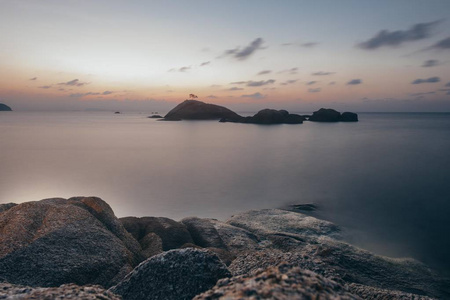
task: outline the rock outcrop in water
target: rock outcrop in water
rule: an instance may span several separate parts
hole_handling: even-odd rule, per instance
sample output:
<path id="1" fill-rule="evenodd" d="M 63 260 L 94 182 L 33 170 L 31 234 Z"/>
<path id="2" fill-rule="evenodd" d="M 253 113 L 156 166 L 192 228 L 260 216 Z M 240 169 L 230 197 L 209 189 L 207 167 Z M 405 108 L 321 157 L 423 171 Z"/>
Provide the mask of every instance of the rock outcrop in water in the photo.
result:
<path id="1" fill-rule="evenodd" d="M 356 122 L 358 121 L 358 117 L 356 113 L 348 112 L 340 113 L 337 111 L 333 109 L 328 109 L 322 108 L 317 111 L 316 111 L 309 117 L 309 121 L 322 122 Z"/>
<path id="2" fill-rule="evenodd" d="M 170 111 L 164 116 L 164 120 L 211 120 L 224 118 L 231 119 L 238 119 L 242 117 L 225 107 L 217 105 L 206 103 L 200 101 L 194 100 L 185 100 Z"/>
<path id="3" fill-rule="evenodd" d="M 266 125 L 275 124 L 301 124 L 306 119 L 299 115 L 295 114 L 291 114 L 285 110 L 263 109 L 253 116 L 251 117 L 242 117 L 238 119 L 231 119 L 223 118 L 219 121 L 222 122 L 246 123 L 253 124 L 262 124 Z"/>
<path id="4" fill-rule="evenodd" d="M 2 103 L 0 103 L 0 111 L 12 111 L 12 109 L 8 106 Z"/>
<path id="5" fill-rule="evenodd" d="M 332 223 L 294 212 L 275 209 L 256 210 L 234 215 L 227 222 L 191 217 L 178 222 L 165 218 L 150 217 L 117 219 L 109 206 L 97 197 L 77 197 L 66 200 L 58 198 L 26 203 L 0 205 L 0 274 L 0 298 L 13 295 L 15 299 L 34 299 L 35 295 L 57 295 L 63 297 L 83 296 L 87 292 L 105 299 L 116 299 L 116 294 L 126 299 L 190 299 L 198 294 L 197 299 L 236 299 L 240 297 L 276 297 L 280 299 L 299 299 L 310 297 L 327 299 L 428 299 L 427 296 L 445 299 L 450 298 L 450 282 L 421 263 L 411 259 L 393 259 L 377 255 L 349 244 L 342 240 L 341 228 Z M 98 287 L 66 285 L 57 286 L 69 283 L 82 285 L 101 284 L 104 288 L 116 284 L 107 292 Z M 131 272 L 132 267 L 142 260 L 141 252 L 150 257 Z M 17 284 L 32 286 L 23 288 Z M 165 251 L 172 248 L 184 248 Z"/>

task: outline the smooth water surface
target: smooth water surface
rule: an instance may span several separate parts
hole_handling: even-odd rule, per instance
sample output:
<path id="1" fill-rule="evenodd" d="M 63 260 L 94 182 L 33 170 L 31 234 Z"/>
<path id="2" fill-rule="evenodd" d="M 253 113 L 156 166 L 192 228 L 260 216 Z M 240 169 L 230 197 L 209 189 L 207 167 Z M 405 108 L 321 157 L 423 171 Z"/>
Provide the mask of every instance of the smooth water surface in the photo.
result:
<path id="1" fill-rule="evenodd" d="M 450 114 L 361 114 L 359 123 L 320 123 L 306 122 L 301 125 L 261 125 L 222 123 L 211 121 L 162 122 L 146 118 L 145 114 L 119 114 L 92 112 L 0 112 L 0 203 L 32 201 L 44 198 L 96 195 L 107 201 L 118 216 L 165 216 L 176 219 L 192 215 L 225 219 L 235 213 L 251 209 L 282 207 L 287 204 L 302 203 L 316 203 L 320 209 L 315 215 L 333 221 L 347 229 L 353 242 L 378 253 L 397 256 L 413 256 L 427 262 L 446 265 L 450 270 L 450 260 L 447 254 L 450 244 L 450 128 Z"/>

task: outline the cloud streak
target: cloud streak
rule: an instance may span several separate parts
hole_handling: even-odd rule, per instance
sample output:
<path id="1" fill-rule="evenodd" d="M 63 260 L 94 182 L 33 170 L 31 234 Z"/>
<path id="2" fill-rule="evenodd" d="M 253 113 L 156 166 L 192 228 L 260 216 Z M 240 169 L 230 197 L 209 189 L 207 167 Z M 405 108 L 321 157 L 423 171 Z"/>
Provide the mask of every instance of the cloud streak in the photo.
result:
<path id="1" fill-rule="evenodd" d="M 264 40 L 261 38 L 256 38 L 256 39 L 252 41 L 249 45 L 241 49 L 241 47 L 237 47 L 233 49 L 226 50 L 222 56 L 221 57 L 227 56 L 231 56 L 236 59 L 241 61 L 245 60 L 251 56 L 258 50 L 265 49 L 265 47 L 262 47 Z"/>
<path id="2" fill-rule="evenodd" d="M 438 20 L 433 22 L 425 23 L 420 23 L 413 25 L 410 29 L 406 30 L 399 30 L 391 32 L 387 30 L 382 30 L 377 34 L 373 37 L 366 41 L 359 44 L 358 43 L 358 47 L 365 50 L 372 50 L 377 49 L 381 47 L 392 47 L 399 46 L 404 43 L 414 41 L 425 39 L 431 37 L 434 29 L 442 21 Z"/>
<path id="3" fill-rule="evenodd" d="M 264 71 L 260 71 L 257 75 L 263 75 L 272 73 L 272 71 L 270 70 L 262 70 Z"/>
<path id="4" fill-rule="evenodd" d="M 450 48 L 450 37 L 447 38 L 442 40 L 441 40 L 436 43 L 432 46 L 430 47 L 431 49 L 444 50 L 449 50 Z"/>
<path id="5" fill-rule="evenodd" d="M 242 81 L 232 82 L 229 84 L 242 85 L 246 84 L 244 85 L 251 87 L 256 87 L 273 84 L 274 82 L 275 84 L 276 80 L 270 79 L 269 80 L 253 81 L 252 80 L 248 81 Z"/>
<path id="6" fill-rule="evenodd" d="M 265 96 L 258 92 L 257 92 L 253 94 L 241 95 L 241 97 L 246 98 L 260 99 L 265 97 Z"/>
<path id="7" fill-rule="evenodd" d="M 347 85 L 358 85 L 362 83 L 362 80 L 360 79 L 354 79 L 350 80 L 348 83 L 347 81 Z"/>
<path id="8" fill-rule="evenodd" d="M 430 59 L 431 60 L 427 60 L 423 63 L 422 67 L 431 67 L 438 66 L 440 64 L 438 60 Z"/>
<path id="9" fill-rule="evenodd" d="M 335 74 L 335 72 L 328 72 L 318 71 L 320 72 L 315 72 L 311 73 L 311 75 L 316 76 L 325 76 Z"/>
<path id="10" fill-rule="evenodd" d="M 78 79 L 76 79 L 66 82 L 58 83 L 58 85 L 73 86 L 80 87 L 88 84 L 89 83 L 79 81 Z"/>
<path id="11" fill-rule="evenodd" d="M 411 84 L 415 84 L 430 83 L 435 83 L 440 82 L 440 78 L 435 76 L 436 77 L 432 77 L 425 79 L 417 79 L 411 82 Z"/>
<path id="12" fill-rule="evenodd" d="M 311 88 L 307 90 L 309 91 L 307 92 L 312 93 L 317 93 L 321 91 L 321 88 Z"/>

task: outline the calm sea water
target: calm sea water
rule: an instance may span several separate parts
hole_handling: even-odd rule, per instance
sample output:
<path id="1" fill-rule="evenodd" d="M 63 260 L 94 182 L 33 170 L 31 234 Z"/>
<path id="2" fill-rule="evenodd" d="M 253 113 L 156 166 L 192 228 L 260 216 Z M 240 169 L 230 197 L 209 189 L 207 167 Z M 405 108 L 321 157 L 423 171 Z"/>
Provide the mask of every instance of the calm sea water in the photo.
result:
<path id="1" fill-rule="evenodd" d="M 280 125 L 268 126 L 200 121 L 162 122 L 146 118 L 146 114 L 120 114 L 89 112 L 1 112 L 0 117 L 0 203 L 29 201 L 52 197 L 69 197 L 79 195 L 96 195 L 107 201 L 118 216 L 165 216 L 176 219 L 192 215 L 225 219 L 235 213 L 251 209 L 280 207 L 288 204 L 315 203 L 320 207 L 315 215 L 335 222 L 346 229 L 352 242 L 378 253 L 394 256 L 412 256 L 449 270 L 450 226 L 450 114 L 360 114 L 360 123 L 306 123 L 299 125 Z"/>

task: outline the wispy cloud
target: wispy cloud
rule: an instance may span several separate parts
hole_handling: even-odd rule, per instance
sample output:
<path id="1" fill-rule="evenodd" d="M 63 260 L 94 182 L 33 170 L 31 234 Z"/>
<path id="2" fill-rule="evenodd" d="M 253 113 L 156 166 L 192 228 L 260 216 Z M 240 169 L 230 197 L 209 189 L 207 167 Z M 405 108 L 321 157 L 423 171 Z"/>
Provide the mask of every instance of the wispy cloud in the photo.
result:
<path id="1" fill-rule="evenodd" d="M 350 80 L 348 83 L 347 81 L 347 85 L 358 85 L 362 83 L 362 80 L 360 79 L 354 79 Z"/>
<path id="2" fill-rule="evenodd" d="M 330 83 L 329 81 L 329 85 L 335 85 L 337 83 L 335 81 L 331 81 Z"/>
<path id="3" fill-rule="evenodd" d="M 264 71 L 260 71 L 257 75 L 263 75 L 272 73 L 272 70 L 262 70 Z"/>
<path id="4" fill-rule="evenodd" d="M 82 82 L 77 79 L 73 79 L 75 80 L 70 80 L 72 81 L 58 83 L 58 85 L 75 86 L 79 87 L 89 84 L 86 82 Z"/>
<path id="5" fill-rule="evenodd" d="M 237 47 L 233 49 L 226 50 L 223 55 L 219 57 L 219 58 L 227 56 L 231 56 L 236 59 L 241 61 L 245 60 L 255 53 L 258 50 L 265 49 L 265 47 L 262 47 L 264 40 L 261 38 L 256 38 L 258 39 L 253 40 L 249 45 L 243 48 L 239 47 Z"/>
<path id="6" fill-rule="evenodd" d="M 193 67 L 189 66 L 182 66 L 184 67 L 177 68 L 173 68 L 168 70 L 168 72 L 186 72 L 188 71 Z"/>
<path id="7" fill-rule="evenodd" d="M 226 90 L 230 91 L 234 91 L 245 90 L 243 88 L 233 87 Z"/>
<path id="8" fill-rule="evenodd" d="M 321 91 L 321 88 L 311 88 L 307 90 L 309 91 L 307 92 L 312 93 L 317 93 Z"/>
<path id="9" fill-rule="evenodd" d="M 256 93 L 244 95 L 241 95 L 241 97 L 246 98 L 260 99 L 265 97 L 265 96 L 258 92 L 256 92 Z"/>
<path id="10" fill-rule="evenodd" d="M 205 98 L 214 99 L 219 98 L 217 96 L 213 95 L 210 95 Z"/>
<path id="11" fill-rule="evenodd" d="M 290 69 L 279 71 L 278 73 L 282 74 L 283 73 L 288 73 L 292 75 L 293 75 L 298 73 L 298 69 L 299 68 L 295 67 Z"/>
<path id="12" fill-rule="evenodd" d="M 287 85 L 296 83 L 298 80 L 288 80 L 286 81 L 279 84 L 281 85 Z"/>
<path id="13" fill-rule="evenodd" d="M 417 79 L 411 82 L 411 84 L 415 84 L 430 83 L 435 83 L 440 82 L 440 78 L 435 76 L 436 77 L 432 77 L 425 79 Z"/>
<path id="14" fill-rule="evenodd" d="M 432 33 L 435 28 L 441 21 L 438 20 L 433 22 L 425 23 L 421 23 L 413 25 L 410 29 L 406 30 L 401 30 L 393 31 L 383 30 L 368 40 L 359 44 L 358 43 L 358 47 L 366 50 L 371 50 L 386 46 L 395 47 L 407 42 L 420 40 L 428 38 L 432 36 Z"/>
<path id="15" fill-rule="evenodd" d="M 276 80 L 270 79 L 269 80 L 253 81 L 252 80 L 248 81 L 242 81 L 232 82 L 229 84 L 240 85 L 244 85 L 251 87 L 257 87 L 272 84 L 276 82 Z"/>
<path id="16" fill-rule="evenodd" d="M 450 48 L 450 37 L 444 39 L 439 41 L 430 47 L 430 49 L 445 50 L 449 50 Z"/>
<path id="17" fill-rule="evenodd" d="M 409 96 L 416 97 L 422 97 L 426 95 L 430 95 L 435 94 L 437 93 L 433 91 L 429 92 L 422 92 L 409 94 Z"/>
<path id="18" fill-rule="evenodd" d="M 37 80 L 37 77 L 35 77 L 31 78 L 28 80 L 33 81 Z"/>
<path id="19" fill-rule="evenodd" d="M 316 81 L 310 81 L 305 84 L 307 85 L 313 85 L 318 82 Z"/>
<path id="20" fill-rule="evenodd" d="M 209 65 L 211 62 L 209 61 L 205 62 L 204 62 L 200 64 L 200 67 Z"/>
<path id="21" fill-rule="evenodd" d="M 438 60 L 430 59 L 431 60 L 427 60 L 423 63 L 422 67 L 432 67 L 440 65 L 440 64 Z"/>
<path id="22" fill-rule="evenodd" d="M 109 95 L 115 92 L 109 91 L 105 91 L 101 93 L 97 92 L 93 92 L 79 93 L 73 93 L 69 95 L 69 97 L 78 98 L 84 97 L 87 96 L 94 96 Z"/>
<path id="23" fill-rule="evenodd" d="M 315 72 L 311 73 L 311 75 L 316 76 L 325 76 L 335 74 L 335 72 L 330 72 L 318 71 L 320 72 Z"/>
<path id="24" fill-rule="evenodd" d="M 210 85 L 211 88 L 215 88 L 222 87 L 222 85 L 212 84 L 214 85 Z"/>
<path id="25" fill-rule="evenodd" d="M 444 86 L 449 87 L 450 87 L 450 82 L 449 82 Z"/>
<path id="26" fill-rule="evenodd" d="M 51 85 L 43 85 L 45 86 L 40 86 L 37 88 L 46 89 L 50 89 L 51 87 Z"/>
<path id="27" fill-rule="evenodd" d="M 283 46 L 296 46 L 306 48 L 311 48 L 316 46 L 320 43 L 316 42 L 290 42 L 281 44 Z"/>

